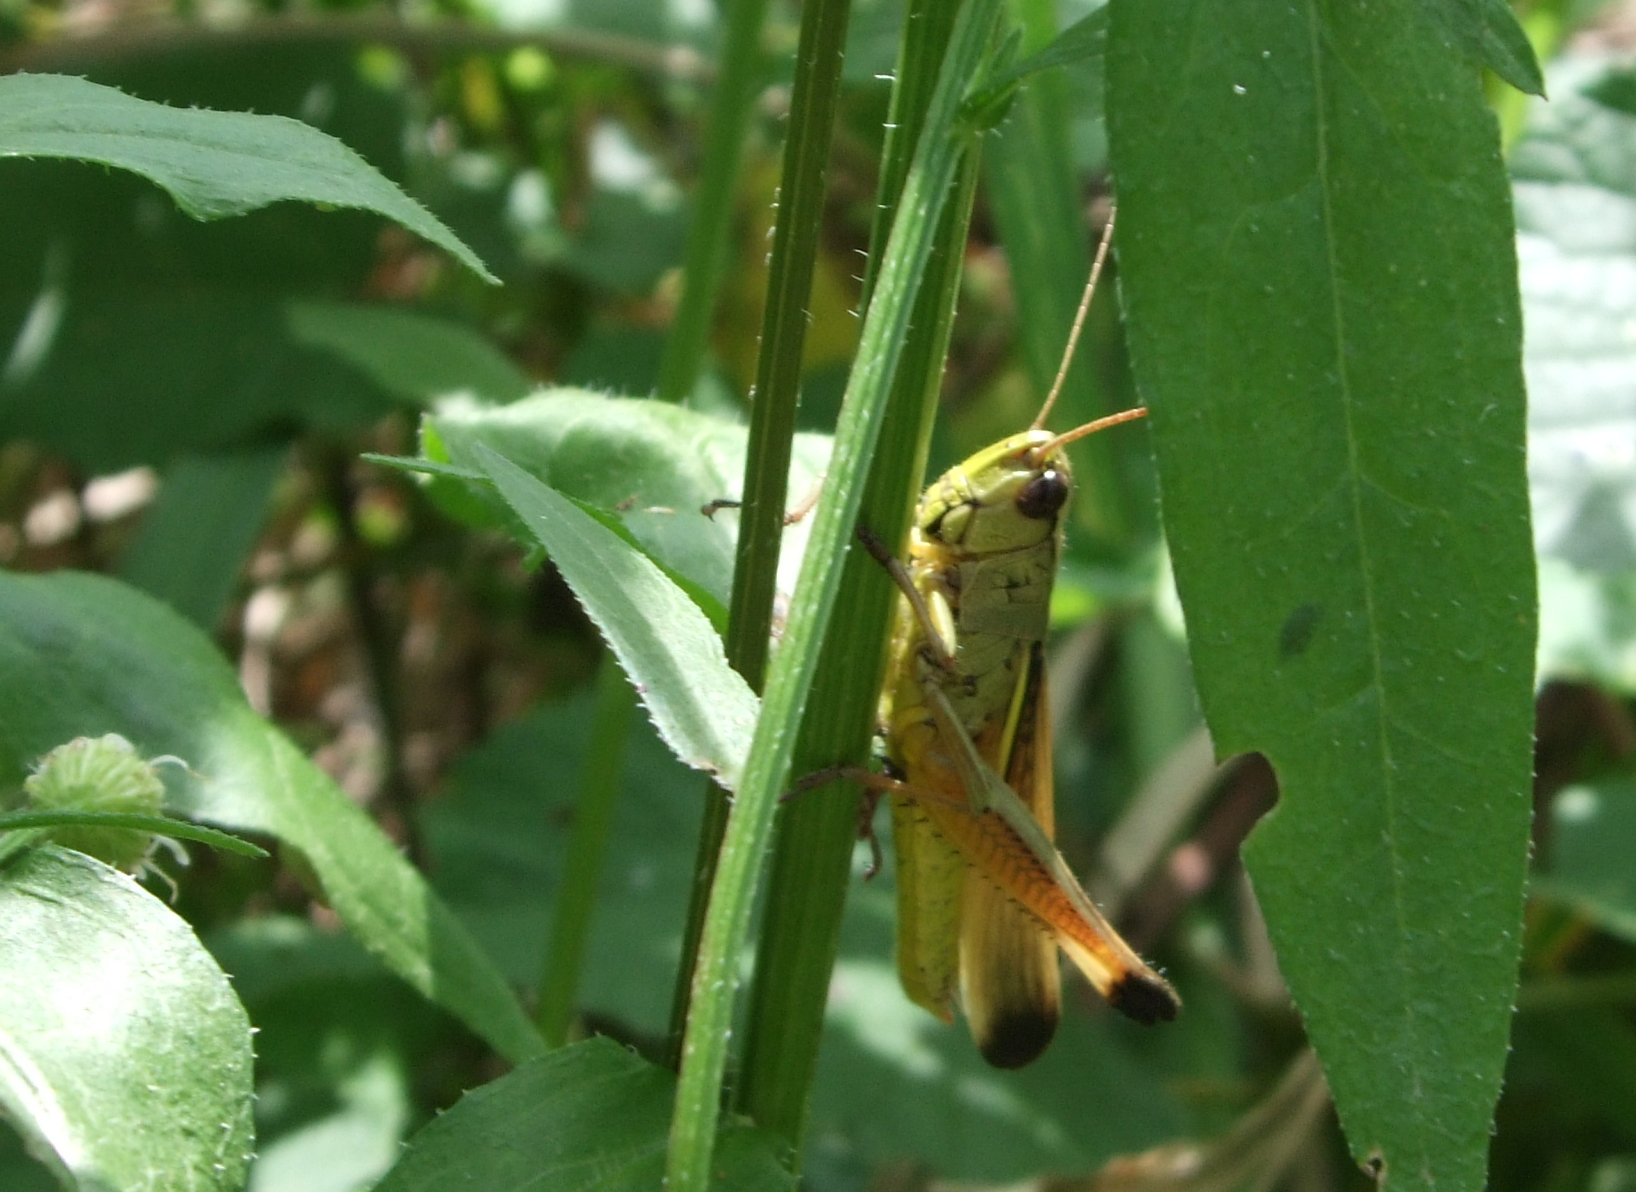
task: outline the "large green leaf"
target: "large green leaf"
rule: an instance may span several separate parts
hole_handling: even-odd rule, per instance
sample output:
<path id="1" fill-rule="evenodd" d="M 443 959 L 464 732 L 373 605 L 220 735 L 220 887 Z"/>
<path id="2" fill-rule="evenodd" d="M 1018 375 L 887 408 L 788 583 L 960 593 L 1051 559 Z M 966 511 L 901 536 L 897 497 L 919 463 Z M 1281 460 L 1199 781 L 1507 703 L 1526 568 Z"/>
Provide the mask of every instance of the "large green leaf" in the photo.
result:
<path id="1" fill-rule="evenodd" d="M 411 1139 L 405 1156 L 377 1187 L 376 1192 L 439 1192 L 460 1185 L 496 1192 L 571 1189 L 581 1192 L 643 1192 L 661 1186 L 675 1076 L 607 1040 L 598 1038 L 558 1050 L 476 1090 Z M 794 1178 L 779 1165 L 777 1140 L 744 1124 L 728 1123 L 721 1129 L 711 1187 L 728 1192 L 766 1192 L 794 1188 Z"/>
<path id="2" fill-rule="evenodd" d="M 299 851 L 316 877 L 323 895 L 358 939 L 419 991 L 450 1009 L 506 1056 L 517 1061 L 540 1051 L 540 1042 L 502 979 L 451 913 L 375 824 L 283 735 L 249 709 L 234 673 L 203 634 L 166 607 L 117 582 L 73 572 L 32 578 L 0 572 L 0 782 L 17 781 L 35 758 L 74 736 L 119 732 L 145 756 L 168 754 L 184 759 L 196 775 L 173 786 L 169 810 L 235 830 L 267 833 Z"/>
<path id="3" fill-rule="evenodd" d="M 250 1023 L 223 974 L 184 922 L 129 877 L 79 853 L 50 846 L 28 851 L 0 870 L 0 1107 L 38 1156 L 78 1187 L 125 1192 L 239 1192 L 252 1148 Z"/>
<path id="4" fill-rule="evenodd" d="M 1395 1188 L 1480 1189 L 1505 1055 L 1516 974 L 1529 822 L 1534 625 L 1533 572 L 1524 469 L 1520 329 L 1510 211 L 1495 127 L 1473 70 L 1422 3 L 1215 6 L 1198 0 L 1115 0 L 1108 47 L 1110 133 L 1120 202 L 1121 270 L 1136 376 L 1151 409 L 1167 527 L 1202 703 L 1221 752 L 1263 751 L 1278 772 L 1283 799 L 1245 849 L 1282 967 L 1322 1061 L 1355 1157 L 1381 1163 Z"/>
<path id="5" fill-rule="evenodd" d="M 341 142 L 304 123 L 278 116 L 174 108 L 142 100 L 79 78 L 49 75 L 15 75 L 0 79 L 0 156 L 65 158 L 94 161 L 142 174 L 167 190 L 182 209 L 200 220 L 236 215 L 285 199 L 371 210 L 392 219 L 443 248 L 491 283 L 498 280 L 449 229 Z"/>
<path id="6" fill-rule="evenodd" d="M 456 760 L 442 797 L 425 805 L 419 814 L 435 887 L 515 985 L 531 986 L 538 981 L 591 726 L 591 707 L 587 698 L 543 705 L 499 728 L 479 746 Z M 676 760 L 649 725 L 638 724 L 626 747 L 608 854 L 598 892 L 580 999 L 585 1010 L 618 1020 L 637 1033 L 657 1038 L 667 1026 L 671 974 L 679 958 L 702 803 L 700 780 Z"/>

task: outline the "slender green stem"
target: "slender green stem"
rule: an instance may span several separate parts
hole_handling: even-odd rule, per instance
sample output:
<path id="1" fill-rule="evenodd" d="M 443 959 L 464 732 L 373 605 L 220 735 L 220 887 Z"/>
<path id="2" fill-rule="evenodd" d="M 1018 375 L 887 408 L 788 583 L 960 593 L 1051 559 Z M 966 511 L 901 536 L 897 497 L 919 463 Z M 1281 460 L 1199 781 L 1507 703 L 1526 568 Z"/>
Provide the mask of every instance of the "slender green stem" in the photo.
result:
<path id="1" fill-rule="evenodd" d="M 660 362 L 658 396 L 665 401 L 686 401 L 696 385 L 705 355 L 731 231 L 734 195 L 746 136 L 765 66 L 760 41 L 770 0 L 725 0 L 726 26 L 720 59 L 720 75 L 711 109 L 699 184 L 694 197 L 684 257 L 682 292 Z"/>
<path id="2" fill-rule="evenodd" d="M 804 795 L 788 807 L 779 822 L 748 1014 L 737 1106 L 798 1151 L 804 1126 L 857 831 L 857 789 L 843 783 Z M 976 176 L 976 152 L 966 158 L 945 212 L 917 300 L 888 408 L 888 422 L 861 503 L 860 519 L 888 541 L 902 540 L 924 468 L 955 304 Z M 815 770 L 839 760 L 862 761 L 869 751 L 896 593 L 880 568 L 862 551 L 849 554 L 837 599 L 836 620 L 847 632 L 828 635 L 818 662 L 808 711 L 794 749 L 794 772 Z M 946 51 L 956 10 L 935 0 L 912 8 L 899 86 L 914 98 L 897 106 L 901 121 L 896 149 L 907 158 L 920 134 L 941 56 Z M 883 189 L 904 173 L 884 169 Z M 887 191 L 881 201 L 890 206 L 898 196 Z"/>
<path id="3" fill-rule="evenodd" d="M 726 652 L 728 661 L 758 693 L 764 680 L 787 495 L 787 486 L 814 269 L 819 246 L 828 165 L 851 0 L 808 0 L 803 10 L 770 271 L 748 445 Z M 673 1057 L 679 1049 L 687 1012 L 693 966 L 729 808 L 726 792 L 712 783 L 708 789 L 671 1024 Z"/>
<path id="4" fill-rule="evenodd" d="M 872 221 L 869 252 L 859 310 L 867 311 L 916 146 L 924 125 L 959 5 L 931 0 L 910 0 L 905 13 L 904 36 L 900 46 L 886 126 L 876 204 Z"/>
<path id="5" fill-rule="evenodd" d="M 636 706 L 636 694 L 610 652 L 602 659 L 597 676 L 594 718 L 581 779 L 580 790 L 539 987 L 536 1022 L 548 1048 L 566 1044 L 579 989 L 585 951 L 611 830 L 626 746 Z"/>
<path id="6" fill-rule="evenodd" d="M 835 565 L 849 550 L 860 506 L 864 474 L 875 448 L 918 291 L 945 206 L 974 133 L 961 127 L 961 100 L 984 59 L 1000 0 L 970 0 L 961 14 L 889 244 L 844 401 L 829 478 L 819 507 L 782 647 L 770 667 L 765 699 L 723 844 L 700 949 L 682 1055 L 666 1175 L 668 1192 L 703 1192 L 711 1184 L 711 1166 L 740 962 L 749 928 L 756 883 L 771 835 L 774 814 L 789 773 L 797 730 L 806 709 L 818 657 L 836 601 L 841 569 Z"/>
<path id="7" fill-rule="evenodd" d="M 246 840 L 212 828 L 165 816 L 106 812 L 80 812 L 64 810 L 23 810 L 0 814 L 0 858 L 10 855 L 4 842 L 21 842 L 21 846 L 31 845 L 57 827 L 82 827 L 123 830 L 164 836 L 179 840 L 190 840 L 244 856 L 265 857 L 269 855 L 266 850 Z"/>

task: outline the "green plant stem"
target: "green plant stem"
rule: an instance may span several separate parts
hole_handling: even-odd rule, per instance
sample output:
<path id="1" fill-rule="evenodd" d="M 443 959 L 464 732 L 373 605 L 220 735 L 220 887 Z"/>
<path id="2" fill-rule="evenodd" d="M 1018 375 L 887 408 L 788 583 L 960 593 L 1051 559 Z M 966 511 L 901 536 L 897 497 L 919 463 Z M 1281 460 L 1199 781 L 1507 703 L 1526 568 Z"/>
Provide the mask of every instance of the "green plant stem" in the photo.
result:
<path id="1" fill-rule="evenodd" d="M 851 782 L 803 795 L 787 807 L 778 826 L 748 1014 L 737 1106 L 795 1150 L 802 1137 L 858 826 L 858 791 Z M 902 541 L 923 473 L 952 320 L 977 173 L 975 148 L 964 161 L 943 217 L 917 299 L 889 403 L 887 424 L 862 499 L 859 519 L 890 541 Z M 809 707 L 794 749 L 794 772 L 810 772 L 841 759 L 861 762 L 869 752 L 896 594 L 877 564 L 860 550 L 846 557 L 835 619 L 847 632 L 828 635 L 818 662 Z M 916 144 L 957 9 L 944 4 L 917 4 L 907 25 L 914 35 L 898 77 L 912 99 L 898 108 L 903 119 L 898 149 L 906 158 Z M 883 172 L 883 187 L 895 172 L 889 169 Z"/>
<path id="2" fill-rule="evenodd" d="M 859 307 L 861 313 L 868 309 L 912 160 L 927 115 L 959 5 L 926 0 L 909 0 L 888 112 L 876 204 L 872 221 L 868 256 Z"/>
<path id="3" fill-rule="evenodd" d="M 548 1047 L 555 1048 L 566 1044 L 581 980 L 584 956 L 606 854 L 628 737 L 636 708 L 636 693 L 609 651 L 600 664 L 596 681 L 595 711 L 565 863 L 540 982 L 535 1021 Z"/>
<path id="4" fill-rule="evenodd" d="M 763 687 L 769 643 L 813 275 L 819 246 L 829 158 L 851 0 L 808 0 L 803 9 L 769 280 L 751 417 L 726 648 L 727 660 L 758 693 Z M 708 787 L 688 919 L 671 1018 L 672 1059 L 676 1057 L 685 1025 L 694 960 L 730 806 L 726 791 L 713 783 Z"/>
<path id="5" fill-rule="evenodd" d="M 770 0 L 726 0 L 726 26 L 720 57 L 720 75 L 711 109 L 699 185 L 694 196 L 684 257 L 682 293 L 667 337 L 659 371 L 658 396 L 665 401 L 684 402 L 694 390 L 704 359 L 730 237 L 734 197 L 746 135 L 765 65 L 760 43 Z"/>
<path id="6" fill-rule="evenodd" d="M 668 1192 L 703 1192 L 711 1184 L 711 1164 L 740 963 L 749 928 L 756 883 L 771 835 L 774 813 L 788 777 L 798 727 L 806 711 L 818 657 L 835 604 L 842 570 L 836 564 L 849 552 L 860 507 L 864 474 L 875 449 L 918 291 L 945 206 L 976 130 L 961 130 L 960 105 L 968 85 L 981 67 L 998 9 L 998 0 L 971 0 L 961 12 L 923 136 L 920 141 L 847 387 L 828 482 L 818 510 L 782 647 L 770 668 L 765 698 L 723 844 L 702 937 L 680 1067 L 666 1175 Z"/>

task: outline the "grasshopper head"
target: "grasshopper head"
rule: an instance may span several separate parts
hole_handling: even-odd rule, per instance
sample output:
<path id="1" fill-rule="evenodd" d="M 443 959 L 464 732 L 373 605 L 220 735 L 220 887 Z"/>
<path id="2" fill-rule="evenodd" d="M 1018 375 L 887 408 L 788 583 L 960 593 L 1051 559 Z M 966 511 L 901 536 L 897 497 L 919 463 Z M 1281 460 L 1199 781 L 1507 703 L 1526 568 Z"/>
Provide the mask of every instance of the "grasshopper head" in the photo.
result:
<path id="1" fill-rule="evenodd" d="M 928 539 L 971 554 L 1029 548 L 1054 535 L 1073 486 L 1065 455 L 1050 432 L 1029 430 L 1008 438 L 972 456 L 942 476 L 923 500 L 917 520 L 918 528 Z"/>

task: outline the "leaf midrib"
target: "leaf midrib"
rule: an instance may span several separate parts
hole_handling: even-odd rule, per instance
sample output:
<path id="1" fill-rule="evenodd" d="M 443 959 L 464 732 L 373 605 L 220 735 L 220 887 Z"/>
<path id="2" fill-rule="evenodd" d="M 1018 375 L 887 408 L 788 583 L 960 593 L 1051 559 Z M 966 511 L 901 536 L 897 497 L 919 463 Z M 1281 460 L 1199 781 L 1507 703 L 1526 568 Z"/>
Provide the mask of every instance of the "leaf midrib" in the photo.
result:
<path id="1" fill-rule="evenodd" d="M 1382 971 L 1400 975 L 1408 971 L 1404 943 L 1409 932 L 1404 902 L 1405 879 L 1397 847 L 1398 797 L 1389 732 L 1389 717 L 1373 578 L 1362 506 L 1364 485 L 1359 457 L 1359 438 L 1354 419 L 1355 400 L 1346 349 L 1346 322 L 1340 298 L 1340 273 L 1331 188 L 1327 110 L 1327 86 L 1322 55 L 1325 49 L 1321 14 L 1316 0 L 1307 0 L 1314 98 L 1315 149 L 1323 244 L 1328 271 L 1336 369 L 1347 454 L 1347 472 L 1344 481 L 1350 500 L 1353 534 L 1357 543 L 1372 687 L 1377 692 L 1375 717 L 1379 746 L 1393 906 L 1396 922 L 1395 965 L 1381 967 Z M 1420 1057 L 1420 1033 L 1412 999 L 1400 996 L 1411 1057 Z M 1410 1113 L 1422 1158 L 1428 1151 L 1423 1114 Z M 1415 1089 L 1423 1088 L 1418 1058 L 1410 1058 L 1408 1068 Z M 1421 1173 L 1428 1185 L 1436 1186 L 1431 1170 L 1424 1168 Z"/>

